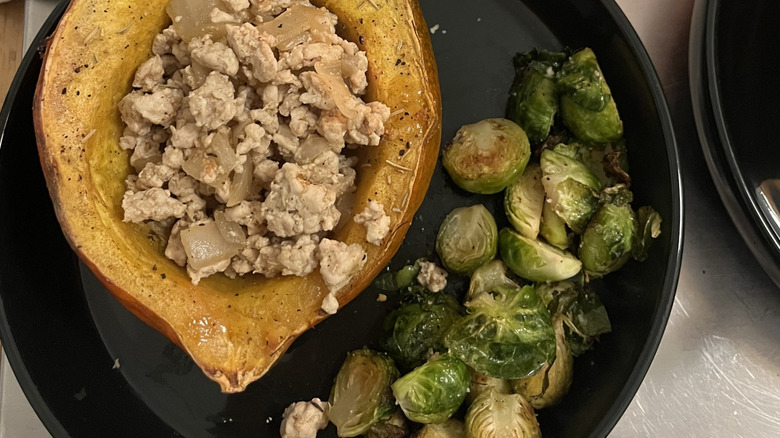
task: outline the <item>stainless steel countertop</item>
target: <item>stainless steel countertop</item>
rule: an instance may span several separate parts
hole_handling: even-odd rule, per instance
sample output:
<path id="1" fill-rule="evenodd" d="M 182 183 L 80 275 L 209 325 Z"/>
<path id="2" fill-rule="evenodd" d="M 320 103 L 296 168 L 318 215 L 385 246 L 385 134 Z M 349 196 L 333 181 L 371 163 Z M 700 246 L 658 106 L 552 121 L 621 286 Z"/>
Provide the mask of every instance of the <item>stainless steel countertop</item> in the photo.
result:
<path id="1" fill-rule="evenodd" d="M 684 253 L 677 295 L 668 326 L 654 361 L 640 389 L 623 417 L 613 431 L 610 437 L 780 437 L 780 292 L 758 265 L 729 218 L 717 194 L 702 155 L 692 114 L 688 78 L 688 40 L 693 0 L 616 0 L 636 29 L 655 65 L 663 86 L 675 126 L 683 175 L 686 215 Z M 3 362 L 0 400 L 0 437 L 49 437 L 23 396 L 8 365 Z M 29 44 L 48 13 L 55 5 L 55 0 L 28 0 L 25 43 Z"/>

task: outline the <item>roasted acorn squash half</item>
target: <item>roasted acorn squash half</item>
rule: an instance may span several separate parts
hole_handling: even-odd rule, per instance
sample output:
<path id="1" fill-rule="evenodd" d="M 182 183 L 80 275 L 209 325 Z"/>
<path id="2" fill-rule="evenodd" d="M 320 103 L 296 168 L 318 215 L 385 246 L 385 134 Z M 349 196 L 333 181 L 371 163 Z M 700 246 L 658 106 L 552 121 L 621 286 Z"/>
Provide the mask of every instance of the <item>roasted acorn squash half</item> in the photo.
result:
<path id="1" fill-rule="evenodd" d="M 116 105 L 130 89 L 135 69 L 151 55 L 152 38 L 170 23 L 163 0 L 73 0 L 49 41 L 34 101 L 34 120 L 41 163 L 56 213 L 66 237 L 81 259 L 124 306 L 181 347 L 211 379 L 219 383 L 223 392 L 240 392 L 265 373 L 281 357 L 296 337 L 328 316 L 319 308 L 328 291 L 317 270 L 308 276 L 266 279 L 254 274 L 233 280 L 220 274 L 205 279 L 194 287 L 185 271 L 163 255 L 164 243 L 145 225 L 125 223 L 121 206 L 125 178 L 131 170 L 128 153 L 117 145 L 123 125 Z M 359 154 L 356 200 L 352 211 L 361 211 L 371 199 L 381 202 L 392 217 L 391 232 L 381 247 L 365 243 L 365 228 L 350 220 L 332 236 L 347 243 L 360 243 L 367 252 L 367 263 L 337 295 L 341 307 L 358 295 L 375 277 L 399 248 L 415 213 L 423 199 L 435 167 L 440 140 L 441 107 L 437 73 L 426 24 L 416 0 L 387 0 L 366 3 L 362 0 L 316 0 L 339 17 L 339 33 L 367 52 L 369 85 L 365 101 L 379 100 L 390 107 L 392 114 L 379 147 L 364 147 Z"/>

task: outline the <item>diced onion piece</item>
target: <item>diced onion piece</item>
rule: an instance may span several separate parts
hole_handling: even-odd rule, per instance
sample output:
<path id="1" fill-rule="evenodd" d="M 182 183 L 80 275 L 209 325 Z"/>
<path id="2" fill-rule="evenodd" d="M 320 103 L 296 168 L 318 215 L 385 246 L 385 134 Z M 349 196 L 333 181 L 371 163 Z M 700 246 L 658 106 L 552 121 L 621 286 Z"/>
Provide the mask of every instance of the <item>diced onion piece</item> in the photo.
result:
<path id="1" fill-rule="evenodd" d="M 308 6 L 298 5 L 293 5 L 284 12 L 271 21 L 263 23 L 258 27 L 261 32 L 265 32 L 276 37 L 277 43 L 276 47 L 282 51 L 287 51 L 298 44 L 307 43 L 313 40 L 322 40 L 318 36 L 329 32 L 328 14 L 325 10 Z"/>
<path id="2" fill-rule="evenodd" d="M 217 40 L 225 36 L 225 28 L 224 23 L 212 23 L 210 19 L 210 13 L 215 7 L 224 10 L 225 6 L 221 0 L 171 0 L 166 9 L 167 12 L 172 21 L 172 24 L 177 33 L 185 42 L 189 42 L 193 38 L 202 36 L 206 34 L 210 34 L 213 40 Z"/>
<path id="3" fill-rule="evenodd" d="M 240 250 L 246 245 L 246 237 L 240 224 L 233 221 L 229 221 L 226 219 L 223 211 L 217 211 L 215 214 L 215 222 L 223 239 L 232 247 L 234 247 Z"/>
<path id="4" fill-rule="evenodd" d="M 249 196 L 251 189 L 253 177 L 253 163 L 251 159 L 247 157 L 241 173 L 234 172 L 230 192 L 226 204 L 229 207 L 235 206 L 244 200 Z"/>
<path id="5" fill-rule="evenodd" d="M 216 156 L 219 163 L 221 165 L 225 172 L 230 172 L 238 162 L 238 158 L 233 148 L 230 143 L 229 130 L 221 129 L 215 133 L 211 142 L 210 146 L 213 152 Z"/>
<path id="6" fill-rule="evenodd" d="M 307 164 L 311 163 L 321 154 L 326 151 L 332 150 L 332 148 L 326 139 L 316 134 L 310 134 L 301 144 L 299 148 L 296 151 L 294 157 L 296 163 L 301 164 Z"/>
<path id="7" fill-rule="evenodd" d="M 326 88 L 327 95 L 333 100 L 343 115 L 349 118 L 354 118 L 357 114 L 357 107 L 359 104 L 356 98 L 349 90 L 341 74 L 341 62 L 338 60 L 327 62 L 319 62 L 315 63 L 315 69 L 318 76 L 323 81 Z"/>
<path id="8" fill-rule="evenodd" d="M 194 269 L 198 270 L 231 258 L 241 250 L 239 246 L 226 240 L 215 222 L 209 222 L 202 224 L 197 224 L 181 231 L 181 241 L 188 258 L 188 265 Z"/>
<path id="9" fill-rule="evenodd" d="M 238 123 L 231 131 L 231 139 L 233 145 L 238 145 L 242 140 L 246 138 L 245 128 L 255 122 L 251 118 L 247 118 L 247 119 L 243 121 Z"/>

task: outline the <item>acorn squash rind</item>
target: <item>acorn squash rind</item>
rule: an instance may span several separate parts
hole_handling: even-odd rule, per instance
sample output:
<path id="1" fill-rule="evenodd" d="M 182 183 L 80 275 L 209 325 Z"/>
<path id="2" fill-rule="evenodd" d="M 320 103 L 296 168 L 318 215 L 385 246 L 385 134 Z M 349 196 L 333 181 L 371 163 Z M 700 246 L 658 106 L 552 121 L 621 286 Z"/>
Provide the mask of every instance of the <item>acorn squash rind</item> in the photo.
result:
<path id="1" fill-rule="evenodd" d="M 220 275 L 204 279 L 198 287 L 192 285 L 185 271 L 162 255 L 163 244 L 144 226 L 122 222 L 121 202 L 125 177 L 130 170 L 127 153 L 117 145 L 123 128 L 117 108 L 118 101 L 129 91 L 135 68 L 149 56 L 152 38 L 169 23 L 164 3 L 151 0 L 73 0 L 48 44 L 34 103 L 34 118 L 40 159 L 54 207 L 66 238 L 82 260 L 125 307 L 184 349 L 211 379 L 219 383 L 223 392 L 239 392 L 264 374 L 299 335 L 328 316 L 319 307 L 328 291 L 317 272 L 305 277 L 284 277 L 268 280 L 254 276 L 233 280 Z M 441 102 L 435 63 L 425 22 L 416 0 L 392 0 L 374 5 L 358 0 L 315 0 L 339 16 L 339 33 L 366 49 L 369 62 L 369 87 L 365 99 L 385 102 L 394 114 L 386 125 L 386 133 L 379 147 L 359 151 L 358 186 L 354 211 L 361 211 L 371 199 L 383 203 L 391 218 L 391 231 L 381 248 L 365 243 L 365 228 L 349 220 L 334 236 L 348 243 L 360 243 L 369 255 L 365 267 L 337 294 L 341 307 L 360 293 L 396 252 L 424 196 L 434 170 L 440 141 Z M 387 159 L 408 170 L 387 164 Z M 397 207 L 402 213 L 389 212 Z"/>

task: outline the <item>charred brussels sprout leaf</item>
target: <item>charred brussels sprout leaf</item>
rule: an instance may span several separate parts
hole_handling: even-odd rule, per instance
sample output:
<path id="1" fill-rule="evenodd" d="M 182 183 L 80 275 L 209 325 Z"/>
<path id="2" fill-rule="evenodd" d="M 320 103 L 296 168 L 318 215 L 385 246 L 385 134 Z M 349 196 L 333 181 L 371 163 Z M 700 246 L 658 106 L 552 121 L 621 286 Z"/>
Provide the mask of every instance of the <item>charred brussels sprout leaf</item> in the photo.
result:
<path id="1" fill-rule="evenodd" d="M 578 254 L 585 270 L 591 277 L 598 278 L 615 271 L 624 265 L 631 256 L 637 239 L 638 229 L 638 224 L 636 216 L 630 205 L 631 193 L 623 185 L 605 190 L 605 194 L 610 199 L 603 204 L 589 223 L 581 239 Z"/>
<path id="2" fill-rule="evenodd" d="M 555 341 L 550 314 L 531 285 L 520 288 L 497 288 L 494 294 L 485 293 L 477 296 L 470 302 L 468 307 L 470 314 L 460 319 L 453 324 L 445 338 L 445 345 L 455 355 L 476 371 L 484 375 L 505 379 L 524 378 L 537 372 L 545 362 L 552 360 L 555 353 Z"/>
<path id="3" fill-rule="evenodd" d="M 567 338 L 570 350 L 575 357 L 588 350 L 598 336 L 611 332 L 611 326 L 607 312 L 596 293 L 582 289 L 569 281 L 537 285 L 537 292 L 552 314 L 556 317 L 560 316 L 567 327 Z"/>
<path id="4" fill-rule="evenodd" d="M 392 384 L 393 393 L 398 404 L 408 419 L 420 423 L 440 423 L 446 421 L 460 406 L 465 398 L 469 382 L 468 369 L 465 364 L 455 357 L 448 354 L 430 361 L 403 376 Z"/>
<path id="5" fill-rule="evenodd" d="M 542 183 L 546 192 L 547 200 L 553 209 L 575 233 L 581 233 L 598 207 L 598 193 L 601 188 L 601 184 L 597 177 L 580 161 L 564 153 L 559 152 L 560 148 L 556 147 L 556 150 L 543 150 L 540 159 L 540 163 L 543 174 Z"/>
<path id="6" fill-rule="evenodd" d="M 407 438 L 409 435 L 406 419 L 401 410 L 396 410 L 391 416 L 373 425 L 365 436 L 367 438 Z"/>
<path id="7" fill-rule="evenodd" d="M 534 143 L 541 143 L 546 139 L 549 133 L 559 106 L 555 77 L 567 57 L 565 53 L 534 50 L 524 54 L 519 54 L 514 58 L 515 76 L 508 100 L 506 112 L 507 118 L 515 122 L 525 130 L 530 141 Z"/>
<path id="8" fill-rule="evenodd" d="M 559 315 L 554 315 L 553 320 L 556 342 L 556 356 L 552 364 L 548 363 L 536 374 L 528 378 L 513 381 L 512 386 L 515 392 L 525 397 L 535 409 L 540 409 L 557 404 L 568 391 L 573 379 L 573 356 L 569 347 L 564 328 L 563 317 Z"/>
<path id="9" fill-rule="evenodd" d="M 557 281 L 567 279 L 580 272 L 582 265 L 580 261 L 570 253 L 561 250 L 538 240 L 529 239 L 505 227 L 499 234 L 499 245 L 501 256 L 507 267 L 515 274 L 523 278 L 536 282 Z"/>
<path id="10" fill-rule="evenodd" d="M 634 251 L 634 258 L 639 261 L 643 261 L 647 258 L 649 249 L 653 242 L 661 233 L 661 228 L 662 219 L 659 213 L 649 206 L 643 206 L 638 209 L 639 234 Z"/>
<path id="11" fill-rule="evenodd" d="M 410 370 L 425 363 L 428 355 L 434 352 L 440 352 L 444 350 L 442 343 L 444 335 L 454 321 L 460 318 L 459 306 L 455 298 L 445 293 L 426 293 L 416 302 L 412 302 L 403 306 L 389 314 L 385 320 L 384 325 L 385 336 L 381 342 L 382 347 L 395 361 L 402 370 Z"/>
<path id="12" fill-rule="evenodd" d="M 483 205 L 478 204 L 470 207 L 456 208 L 446 216 L 440 227 L 436 241 L 436 249 L 446 269 L 452 271 L 463 274 L 467 274 L 493 259 L 497 251 L 497 226 L 493 217 Z"/>
<path id="13" fill-rule="evenodd" d="M 580 140 L 593 143 L 605 143 L 615 141 L 621 138 L 623 134 L 623 126 L 614 100 L 594 54 L 591 49 L 587 48 L 572 55 L 562 67 L 558 81 L 560 96 L 561 113 L 565 124 Z"/>
<path id="14" fill-rule="evenodd" d="M 507 218 L 513 227 L 521 234 L 532 239 L 536 238 L 539 231 L 545 195 L 544 188 L 542 184 L 542 171 L 538 164 L 528 165 L 522 175 L 506 188 L 504 200 L 504 207 Z"/>
<path id="15" fill-rule="evenodd" d="M 527 136 L 522 128 L 510 120 L 496 118 L 483 120 L 477 123 L 463 126 L 457 133 L 453 141 L 443 148 L 442 163 L 452 179 L 461 188 L 472 193 L 489 194 L 497 193 L 502 190 L 523 172 L 530 157 L 530 146 Z"/>
<path id="16" fill-rule="evenodd" d="M 504 263 L 500 260 L 494 260 L 477 269 L 472 273 L 466 298 L 466 301 L 470 301 L 479 295 L 495 291 L 502 287 L 507 288 L 520 288 L 519 284 L 508 276 Z"/>
<path id="17" fill-rule="evenodd" d="M 444 422 L 439 424 L 427 424 L 412 436 L 412 438 L 466 438 L 465 427 L 463 423 L 457 420 L 451 418 Z"/>
<path id="18" fill-rule="evenodd" d="M 350 352 L 338 373 L 333 386 L 330 399 L 331 407 L 328 414 L 330 421 L 336 425 L 339 437 L 354 437 L 365 433 L 376 423 L 390 416 L 394 410 L 394 402 L 390 385 L 400 375 L 391 358 L 384 354 L 367 349 L 362 349 Z"/>
<path id="19" fill-rule="evenodd" d="M 503 438 L 507 437 L 518 438 L 541 438 L 541 431 L 532 406 L 519 394 L 501 394 L 491 390 L 480 395 L 467 410 L 465 421 L 467 437 L 472 438 Z"/>

